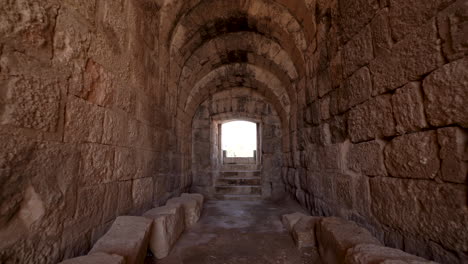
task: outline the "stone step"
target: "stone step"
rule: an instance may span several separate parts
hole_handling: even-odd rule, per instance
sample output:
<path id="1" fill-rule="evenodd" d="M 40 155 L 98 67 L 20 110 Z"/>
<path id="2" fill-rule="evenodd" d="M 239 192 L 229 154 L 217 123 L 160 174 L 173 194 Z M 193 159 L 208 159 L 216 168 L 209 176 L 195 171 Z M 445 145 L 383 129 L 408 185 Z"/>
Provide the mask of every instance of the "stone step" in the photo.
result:
<path id="1" fill-rule="evenodd" d="M 222 170 L 226 171 L 248 170 L 257 170 L 258 168 L 259 167 L 255 164 L 225 164 L 222 166 Z"/>
<path id="2" fill-rule="evenodd" d="M 215 194 L 215 199 L 220 200 L 228 200 L 245 201 L 255 201 L 262 200 L 262 196 L 260 195 L 243 195 L 221 194 L 217 194 L 216 196 Z"/>
<path id="3" fill-rule="evenodd" d="M 221 171 L 221 178 L 229 178 L 233 177 L 242 178 L 261 177 L 261 171 L 257 170 L 240 170 L 238 171 Z"/>
<path id="4" fill-rule="evenodd" d="M 215 186 L 216 194 L 225 194 L 244 195 L 261 195 L 262 190 L 261 186 Z"/>
<path id="5" fill-rule="evenodd" d="M 217 185 L 227 186 L 228 185 L 261 185 L 261 178 L 257 177 L 253 177 L 243 178 L 231 177 L 233 178 L 219 178 L 217 181 L 218 184 Z"/>

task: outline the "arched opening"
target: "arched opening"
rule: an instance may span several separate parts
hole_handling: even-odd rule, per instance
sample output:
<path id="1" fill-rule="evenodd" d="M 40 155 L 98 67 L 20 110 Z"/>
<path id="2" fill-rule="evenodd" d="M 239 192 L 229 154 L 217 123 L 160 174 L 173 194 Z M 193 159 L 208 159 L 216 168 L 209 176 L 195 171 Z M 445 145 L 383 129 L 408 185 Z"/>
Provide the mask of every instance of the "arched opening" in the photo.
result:
<path id="1" fill-rule="evenodd" d="M 236 120 L 227 122 L 221 125 L 221 146 L 224 164 L 253 164 L 257 163 L 258 137 L 258 124 L 253 122 Z"/>

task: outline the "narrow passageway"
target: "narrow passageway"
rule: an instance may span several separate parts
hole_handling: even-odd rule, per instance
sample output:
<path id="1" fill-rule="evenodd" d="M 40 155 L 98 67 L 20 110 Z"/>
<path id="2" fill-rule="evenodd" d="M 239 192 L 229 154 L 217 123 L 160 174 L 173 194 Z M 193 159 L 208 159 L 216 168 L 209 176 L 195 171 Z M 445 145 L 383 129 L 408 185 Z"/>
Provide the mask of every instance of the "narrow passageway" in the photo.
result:
<path id="1" fill-rule="evenodd" d="M 171 252 L 169 256 L 162 260 L 158 260 L 148 257 L 146 261 L 147 264 L 235 264 L 247 263 L 251 264 L 272 263 L 278 264 L 319 263 L 318 252 L 314 249 L 300 250 L 296 248 L 290 235 L 283 227 L 280 216 L 284 214 L 302 210 L 298 205 L 291 201 L 276 203 L 265 201 L 218 201 L 207 201 L 200 221 L 184 233 Z"/>

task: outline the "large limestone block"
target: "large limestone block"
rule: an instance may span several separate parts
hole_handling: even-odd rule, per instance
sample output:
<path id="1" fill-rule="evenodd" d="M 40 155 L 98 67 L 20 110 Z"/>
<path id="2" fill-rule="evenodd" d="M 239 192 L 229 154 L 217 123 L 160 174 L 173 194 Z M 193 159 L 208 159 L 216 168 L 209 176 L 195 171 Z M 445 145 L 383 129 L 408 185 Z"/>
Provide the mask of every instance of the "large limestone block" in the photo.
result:
<path id="1" fill-rule="evenodd" d="M 334 264 L 343 263 L 347 250 L 359 244 L 367 244 L 382 245 L 375 237 L 373 237 L 369 231 L 359 226 L 355 223 L 344 219 L 333 217 L 328 218 L 324 218 L 317 227 L 317 241 L 319 245 L 319 252 L 323 263 Z"/>
<path id="2" fill-rule="evenodd" d="M 292 231 L 292 235 L 297 247 L 299 248 L 312 247 L 317 247 L 316 238 L 316 225 L 320 222 L 321 218 L 312 216 L 304 216 L 293 226 Z"/>
<path id="3" fill-rule="evenodd" d="M 372 244 L 362 244 L 356 246 L 352 248 L 347 251 L 344 263 L 347 264 L 375 264 L 388 263 L 411 264 L 436 263 L 407 253 L 397 249 L 380 246 Z"/>
<path id="4" fill-rule="evenodd" d="M 164 206 L 152 209 L 146 212 L 143 216 L 153 220 L 153 225 L 149 240 L 149 246 L 153 254 L 159 259 L 166 257 L 169 253 L 172 247 L 183 232 L 185 228 L 185 215 L 183 207 L 180 205 L 170 205 L 168 206 Z"/>
<path id="5" fill-rule="evenodd" d="M 139 264 L 143 263 L 146 254 L 150 232 L 153 221 L 144 217 L 128 216 L 121 216 L 116 219 L 108 232 L 100 239 L 96 243 L 91 250 L 90 254 L 101 252 L 111 254 L 117 254 L 125 257 L 126 264 Z"/>
<path id="6" fill-rule="evenodd" d="M 291 231 L 296 223 L 302 218 L 308 216 L 304 214 L 299 212 L 295 212 L 295 213 L 283 215 L 282 218 L 282 222 L 285 228 L 289 231 Z"/>
<path id="7" fill-rule="evenodd" d="M 200 217 L 201 213 L 201 208 L 199 204 L 195 199 L 186 196 L 184 197 L 173 198 L 168 200 L 166 205 L 180 205 L 184 208 L 185 216 L 185 227 L 188 228 L 190 227 L 198 221 Z"/>
<path id="8" fill-rule="evenodd" d="M 202 194 L 194 193 L 184 193 L 180 196 L 182 197 L 186 197 L 191 198 L 196 200 L 201 208 L 203 207 L 204 200 L 204 196 Z"/>
<path id="9" fill-rule="evenodd" d="M 124 257 L 118 255 L 112 254 L 112 255 L 104 253 L 97 253 L 93 254 L 70 259 L 64 261 L 59 263 L 60 264 L 91 264 L 89 263 L 98 264 L 124 264 L 126 263 Z"/>

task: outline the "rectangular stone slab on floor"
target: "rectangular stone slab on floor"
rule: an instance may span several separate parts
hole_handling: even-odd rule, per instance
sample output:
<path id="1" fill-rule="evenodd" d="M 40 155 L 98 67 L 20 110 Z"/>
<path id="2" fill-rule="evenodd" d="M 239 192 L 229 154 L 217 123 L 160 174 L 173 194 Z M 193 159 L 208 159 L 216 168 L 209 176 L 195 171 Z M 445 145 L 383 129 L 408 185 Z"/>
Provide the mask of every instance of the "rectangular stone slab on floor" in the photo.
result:
<path id="1" fill-rule="evenodd" d="M 204 200 L 204 196 L 202 194 L 194 193 L 184 193 L 180 196 L 183 197 L 187 197 L 197 200 L 197 201 L 201 208 L 203 207 Z"/>
<path id="2" fill-rule="evenodd" d="M 201 213 L 201 207 L 197 201 L 195 199 L 187 197 L 180 197 L 176 198 L 173 198 L 168 200 L 166 204 L 167 205 L 175 205 L 179 204 L 184 208 L 185 214 L 185 224 L 186 228 L 189 228 L 199 220 Z"/>
<path id="3" fill-rule="evenodd" d="M 374 263 L 388 263 L 411 264 L 436 264 L 436 262 L 429 261 L 420 257 L 415 256 L 394 248 L 390 248 L 372 244 L 361 244 L 349 249 L 347 252 L 345 259 L 344 264 L 351 264 Z"/>
<path id="4" fill-rule="evenodd" d="M 96 253 L 94 254 L 88 255 L 70 259 L 64 261 L 59 263 L 60 264 L 91 264 L 89 263 L 96 264 L 124 264 L 126 263 L 124 257 L 117 255 L 111 255 L 103 253 Z"/>
<path id="5" fill-rule="evenodd" d="M 322 218 L 320 217 L 308 216 L 304 216 L 293 226 L 292 231 L 292 235 L 295 243 L 298 248 L 315 247 L 317 246 L 316 239 L 316 227 L 319 223 Z"/>
<path id="6" fill-rule="evenodd" d="M 285 228 L 289 231 L 291 231 L 296 223 L 302 218 L 308 216 L 304 214 L 299 212 L 295 212 L 297 213 L 287 214 L 282 216 L 282 222 Z"/>
<path id="7" fill-rule="evenodd" d="M 185 213 L 183 207 L 180 205 L 169 205 L 152 209 L 143 214 L 143 216 L 153 220 L 153 224 L 149 240 L 149 247 L 156 258 L 161 259 L 167 256 L 173 246 L 185 229 Z"/>
<path id="8" fill-rule="evenodd" d="M 108 232 L 98 240 L 91 250 L 89 254 L 100 252 L 111 254 L 116 254 L 125 257 L 126 264 L 142 264 L 147 252 L 149 236 L 153 221 L 144 217 L 130 216 L 121 216 L 116 219 Z"/>
<path id="9" fill-rule="evenodd" d="M 316 233 L 319 246 L 319 252 L 323 262 L 329 264 L 340 264 L 344 261 L 347 250 L 359 244 L 370 244 L 381 245 L 381 243 L 367 230 L 359 226 L 355 223 L 347 220 L 335 217 L 328 217 L 323 219 L 317 227 L 317 233 Z"/>

